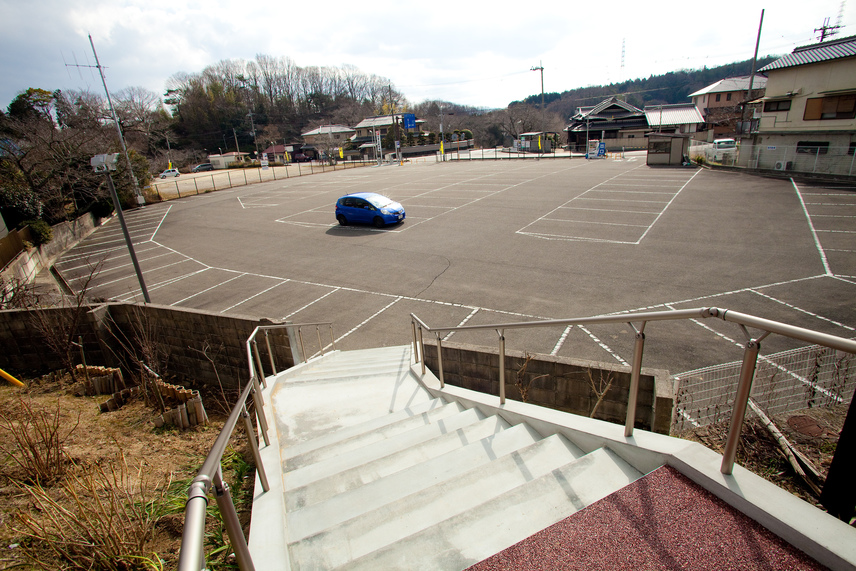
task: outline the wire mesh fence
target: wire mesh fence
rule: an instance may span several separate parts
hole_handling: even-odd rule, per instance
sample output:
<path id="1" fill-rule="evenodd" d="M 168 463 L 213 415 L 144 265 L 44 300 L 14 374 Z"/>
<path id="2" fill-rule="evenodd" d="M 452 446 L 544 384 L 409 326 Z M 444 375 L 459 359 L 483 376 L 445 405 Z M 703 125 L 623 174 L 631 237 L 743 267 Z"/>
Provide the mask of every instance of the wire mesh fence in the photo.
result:
<path id="1" fill-rule="evenodd" d="M 849 402 L 856 387 L 856 363 L 854 355 L 819 346 L 811 346 L 765 356 L 759 356 L 752 388 L 751 396 L 769 416 L 806 408 L 825 407 Z M 741 366 L 741 362 L 733 362 L 686 372 L 672 377 L 677 386 L 675 402 L 676 412 L 671 429 L 676 432 L 728 420 L 731 414 Z"/>

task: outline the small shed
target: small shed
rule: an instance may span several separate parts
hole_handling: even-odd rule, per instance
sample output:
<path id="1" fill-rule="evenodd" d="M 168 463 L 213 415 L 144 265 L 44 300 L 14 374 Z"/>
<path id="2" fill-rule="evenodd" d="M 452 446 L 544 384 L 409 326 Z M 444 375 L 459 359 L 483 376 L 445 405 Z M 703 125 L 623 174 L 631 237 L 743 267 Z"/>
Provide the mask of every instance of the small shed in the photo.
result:
<path id="1" fill-rule="evenodd" d="M 661 133 L 654 132 L 645 134 L 648 140 L 647 153 L 647 165 L 674 165 L 678 166 L 689 160 L 689 151 L 690 135 L 677 133 Z"/>
<path id="2" fill-rule="evenodd" d="M 225 169 L 230 167 L 233 164 L 242 164 L 249 161 L 249 153 L 241 152 L 230 152 L 221 154 L 208 156 L 209 161 L 213 166 L 215 170 Z"/>

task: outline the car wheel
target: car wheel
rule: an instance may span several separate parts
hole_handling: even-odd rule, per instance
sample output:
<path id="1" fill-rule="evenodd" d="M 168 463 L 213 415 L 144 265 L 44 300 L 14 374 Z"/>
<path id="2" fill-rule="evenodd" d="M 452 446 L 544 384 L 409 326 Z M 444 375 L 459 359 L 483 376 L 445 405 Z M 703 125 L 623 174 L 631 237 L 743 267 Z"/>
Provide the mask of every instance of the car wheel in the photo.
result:
<path id="1" fill-rule="evenodd" d="M 165 179 L 165 176 L 161 175 L 163 176 L 160 176 L 161 179 Z"/>
<path id="2" fill-rule="evenodd" d="M 345 216 L 340 214 L 340 215 L 337 216 L 338 223 L 342 226 L 348 225 L 347 224 L 347 220 Z"/>
<path id="3" fill-rule="evenodd" d="M 385 223 L 383 219 L 378 216 L 374 218 L 373 223 L 375 227 L 380 228 L 384 227 Z"/>

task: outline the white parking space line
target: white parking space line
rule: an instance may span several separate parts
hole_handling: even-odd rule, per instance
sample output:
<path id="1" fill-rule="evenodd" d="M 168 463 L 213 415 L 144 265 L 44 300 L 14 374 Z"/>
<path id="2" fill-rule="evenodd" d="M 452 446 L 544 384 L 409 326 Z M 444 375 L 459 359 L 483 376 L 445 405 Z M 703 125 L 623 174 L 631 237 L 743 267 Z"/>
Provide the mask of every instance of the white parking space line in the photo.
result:
<path id="1" fill-rule="evenodd" d="M 262 295 L 267 293 L 272 290 L 292 280 L 288 279 L 283 279 L 278 283 L 259 292 L 227 308 L 220 311 L 221 314 L 225 313 L 242 305 Z"/>
<path id="2" fill-rule="evenodd" d="M 170 305 L 172 306 L 177 306 L 198 296 L 213 290 L 240 278 L 246 275 L 245 273 L 241 273 L 234 277 L 209 287 L 203 290 L 197 292 L 185 298 L 175 302 Z"/>
<path id="3" fill-rule="evenodd" d="M 367 324 L 403 299 L 403 297 L 399 296 L 394 300 L 374 314 L 369 317 L 346 333 L 342 335 L 336 339 L 336 343 L 340 343 L 344 339 L 362 327 Z"/>

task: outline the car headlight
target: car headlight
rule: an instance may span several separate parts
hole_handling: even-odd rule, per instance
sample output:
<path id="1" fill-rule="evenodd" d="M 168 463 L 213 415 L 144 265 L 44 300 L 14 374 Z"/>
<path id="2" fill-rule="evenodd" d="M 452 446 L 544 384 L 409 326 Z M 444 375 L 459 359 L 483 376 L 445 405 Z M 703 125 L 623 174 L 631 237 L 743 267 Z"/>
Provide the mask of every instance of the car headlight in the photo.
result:
<path id="1" fill-rule="evenodd" d="M 382 210 L 381 208 L 381 213 L 385 215 L 393 215 L 394 213 L 393 211 L 387 208 L 383 208 Z"/>

